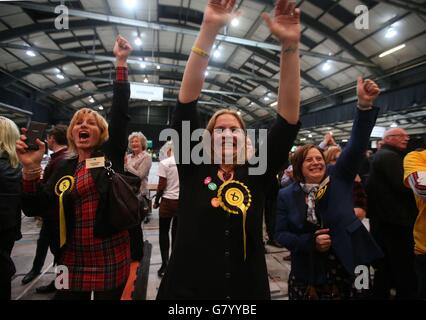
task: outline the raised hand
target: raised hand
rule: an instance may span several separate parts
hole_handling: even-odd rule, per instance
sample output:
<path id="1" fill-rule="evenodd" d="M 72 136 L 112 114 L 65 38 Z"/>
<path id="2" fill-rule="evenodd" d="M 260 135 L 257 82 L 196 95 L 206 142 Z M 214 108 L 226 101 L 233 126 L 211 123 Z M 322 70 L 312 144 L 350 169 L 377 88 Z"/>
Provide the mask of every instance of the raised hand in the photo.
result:
<path id="1" fill-rule="evenodd" d="M 262 13 L 262 17 L 266 23 L 270 30 L 273 35 L 283 44 L 287 42 L 299 42 L 300 38 L 300 10 L 296 6 L 296 2 L 291 2 L 287 0 L 278 0 L 275 7 L 275 15 L 272 19 L 267 13 Z"/>
<path id="2" fill-rule="evenodd" d="M 357 88 L 358 104 L 363 107 L 370 107 L 374 104 L 373 103 L 380 93 L 380 89 L 378 85 L 373 81 L 369 79 L 368 79 L 364 81 L 361 76 L 360 78 L 359 76 L 357 84 Z"/>
<path id="3" fill-rule="evenodd" d="M 119 35 L 118 35 L 116 39 L 114 47 L 113 52 L 117 60 L 117 63 L 126 63 L 127 59 L 130 54 L 131 51 L 133 50 L 129 42 L 123 37 Z"/>
<path id="4" fill-rule="evenodd" d="M 28 150 L 28 146 L 25 142 L 27 138 L 25 134 L 26 132 L 26 128 L 21 129 L 22 133 L 19 140 L 16 143 L 16 149 L 17 155 L 21 164 L 23 165 L 24 169 L 32 169 L 40 167 L 45 151 L 45 144 L 37 138 L 36 142 L 39 147 L 39 150 Z"/>
<path id="5" fill-rule="evenodd" d="M 209 0 L 208 4 L 205 10 L 204 15 L 203 24 L 219 29 L 226 25 L 230 23 L 233 18 L 239 15 L 239 13 L 234 11 L 234 8 L 236 0 Z"/>

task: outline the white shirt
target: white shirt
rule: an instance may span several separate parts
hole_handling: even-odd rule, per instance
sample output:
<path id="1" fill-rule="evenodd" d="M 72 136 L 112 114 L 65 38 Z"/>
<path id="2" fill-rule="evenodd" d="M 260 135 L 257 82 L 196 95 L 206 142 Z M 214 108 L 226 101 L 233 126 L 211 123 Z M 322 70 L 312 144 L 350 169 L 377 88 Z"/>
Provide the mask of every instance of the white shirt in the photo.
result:
<path id="1" fill-rule="evenodd" d="M 158 174 L 159 176 L 167 179 L 167 185 L 162 197 L 169 199 L 175 200 L 179 199 L 179 181 L 178 172 L 174 156 L 169 157 L 163 160 L 159 163 Z"/>

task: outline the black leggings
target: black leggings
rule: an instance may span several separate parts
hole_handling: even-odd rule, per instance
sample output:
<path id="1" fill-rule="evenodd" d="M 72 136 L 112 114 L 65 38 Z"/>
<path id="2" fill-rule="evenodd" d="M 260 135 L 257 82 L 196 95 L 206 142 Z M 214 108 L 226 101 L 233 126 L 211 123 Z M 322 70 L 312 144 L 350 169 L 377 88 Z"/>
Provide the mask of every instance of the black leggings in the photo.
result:
<path id="1" fill-rule="evenodd" d="M 166 265 L 168 261 L 169 255 L 170 241 L 169 237 L 170 225 L 172 223 L 172 249 L 174 244 L 177 226 L 177 217 L 175 216 L 176 217 L 164 218 L 160 217 L 159 222 L 160 229 L 159 238 L 161 256 L 163 265 Z M 173 219 L 173 224 L 172 221 Z"/>

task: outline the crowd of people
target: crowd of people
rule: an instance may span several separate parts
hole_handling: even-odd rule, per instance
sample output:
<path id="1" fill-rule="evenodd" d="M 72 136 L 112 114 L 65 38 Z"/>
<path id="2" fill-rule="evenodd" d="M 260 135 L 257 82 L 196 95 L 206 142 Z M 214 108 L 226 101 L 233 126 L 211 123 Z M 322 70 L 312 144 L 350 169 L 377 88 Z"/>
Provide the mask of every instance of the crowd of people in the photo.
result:
<path id="1" fill-rule="evenodd" d="M 159 210 L 159 241 L 162 263 L 157 272 L 162 279 L 156 299 L 175 300 L 189 299 L 266 300 L 271 298 L 265 254 L 263 228 L 265 224 L 268 236 L 267 244 L 285 247 L 290 251 L 291 270 L 288 281 L 288 294 L 290 300 L 391 299 L 392 288 L 396 299 L 426 298 L 426 150 L 406 154 L 409 136 L 404 129 L 394 128 L 385 132 L 380 150 L 367 158 L 368 147 L 379 110 L 374 104 L 381 90 L 375 81 L 358 77 L 357 82 L 357 99 L 351 136 L 346 146 L 338 146 L 329 133 L 319 145 L 305 144 L 291 152 L 300 126 L 300 11 L 292 1 L 278 0 L 272 17 L 262 13 L 264 21 L 281 46 L 277 115 L 266 139 L 266 172 L 259 175 L 250 174 L 253 165 L 249 160 L 262 149 L 248 138 L 244 121 L 236 111 L 221 108 L 211 118 L 204 131 L 211 137 L 205 156 L 211 161 L 200 163 L 180 161 L 188 151 L 177 141 L 169 141 L 164 146 L 158 171 L 159 181 L 152 207 Z M 58 288 L 55 282 L 36 290 L 41 293 L 53 291 L 55 300 L 119 300 L 129 275 L 131 261 L 140 261 L 144 254 L 142 221 L 149 218 L 148 176 L 153 162 L 147 151 L 147 138 L 140 132 L 128 133 L 128 111 L 130 92 L 127 61 L 132 48 L 127 40 L 118 35 L 115 44 L 116 74 L 109 120 L 90 108 L 79 109 L 73 116 L 68 126 L 57 125 L 47 134 L 47 145 L 53 154 L 44 171 L 41 165 L 46 149 L 44 141 L 37 140 L 38 150 L 29 150 L 25 128 L 20 134 L 15 124 L 4 116 L 0 118 L 0 299 L 11 299 L 11 280 L 15 271 L 11 253 L 15 241 L 20 239 L 21 210 L 27 217 L 42 216 L 43 222 L 32 267 L 22 280 L 23 285 L 39 276 L 49 247 L 54 257 L 54 264 L 67 266 L 69 288 Z M 199 32 L 186 65 L 171 126 L 183 140 L 183 121 L 189 122 L 191 131 L 201 128 L 197 104 L 204 82 L 210 54 L 218 34 L 237 14 L 234 0 L 209 0 Z M 134 195 L 140 203 L 139 222 L 125 230 L 111 225 L 110 198 L 111 170 L 115 173 L 135 177 L 139 183 Z M 374 272 L 371 288 L 366 290 L 354 285 L 358 266 L 366 266 Z M 197 145 L 190 142 L 191 153 Z"/>

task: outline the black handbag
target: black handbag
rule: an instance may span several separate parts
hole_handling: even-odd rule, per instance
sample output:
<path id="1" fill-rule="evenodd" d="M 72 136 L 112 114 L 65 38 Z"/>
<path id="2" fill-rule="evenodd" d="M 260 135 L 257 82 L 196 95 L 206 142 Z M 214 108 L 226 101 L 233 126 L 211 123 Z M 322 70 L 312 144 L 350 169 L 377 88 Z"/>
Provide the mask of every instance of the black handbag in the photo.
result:
<path id="1" fill-rule="evenodd" d="M 141 181 L 139 177 L 126 175 L 115 172 L 112 168 L 111 162 L 108 162 L 105 167 L 109 181 L 107 205 L 107 220 L 110 226 L 119 231 L 127 230 L 140 224 L 142 219 L 140 212 L 140 203 L 136 193 L 139 189 Z"/>

